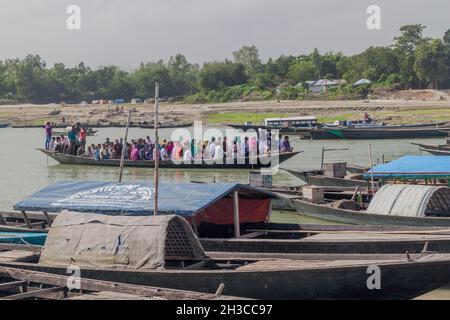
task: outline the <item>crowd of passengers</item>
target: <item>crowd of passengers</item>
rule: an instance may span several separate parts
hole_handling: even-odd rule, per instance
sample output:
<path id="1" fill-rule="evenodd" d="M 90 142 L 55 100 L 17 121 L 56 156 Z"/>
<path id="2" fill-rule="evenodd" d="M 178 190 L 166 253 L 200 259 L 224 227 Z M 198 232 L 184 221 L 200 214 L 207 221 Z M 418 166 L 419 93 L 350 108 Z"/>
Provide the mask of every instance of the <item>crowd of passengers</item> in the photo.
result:
<path id="1" fill-rule="evenodd" d="M 189 161 L 203 159 L 233 159 L 245 157 L 245 158 L 258 155 L 267 155 L 271 153 L 271 139 L 258 139 L 255 137 L 246 137 L 242 140 L 238 137 L 230 141 L 225 137 L 217 139 L 213 137 L 207 141 L 193 140 L 186 139 L 178 141 L 173 141 L 161 140 L 157 149 L 155 143 L 148 135 L 146 138 L 141 138 L 127 142 L 125 148 L 124 159 L 137 161 L 140 160 L 154 160 L 158 148 L 160 160 L 166 160 Z M 53 136 L 50 124 L 48 123 L 45 128 L 46 136 L 45 149 L 57 152 L 100 160 L 121 159 L 124 142 L 122 138 L 111 141 L 108 137 L 105 142 L 100 144 L 86 144 L 86 135 L 87 129 L 78 124 L 72 127 L 67 135 Z M 290 144 L 289 137 L 287 136 L 280 140 L 276 139 L 275 143 L 279 145 L 277 152 L 292 152 L 293 149 Z"/>

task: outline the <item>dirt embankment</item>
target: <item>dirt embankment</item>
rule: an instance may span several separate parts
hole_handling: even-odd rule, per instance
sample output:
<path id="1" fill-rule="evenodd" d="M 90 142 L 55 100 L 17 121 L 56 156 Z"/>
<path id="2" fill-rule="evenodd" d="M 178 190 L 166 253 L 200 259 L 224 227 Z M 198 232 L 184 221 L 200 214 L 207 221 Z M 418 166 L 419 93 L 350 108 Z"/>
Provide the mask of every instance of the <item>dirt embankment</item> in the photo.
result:
<path id="1" fill-rule="evenodd" d="M 429 90 L 420 90 L 416 91 L 402 91 L 383 96 L 384 99 L 357 101 L 270 101 L 248 102 L 235 102 L 219 104 L 173 104 L 161 103 L 160 108 L 160 122 L 164 125 L 176 125 L 193 122 L 195 120 L 206 120 L 209 114 L 234 113 L 277 113 L 297 115 L 333 115 L 354 113 L 359 114 L 363 112 L 376 112 L 390 114 L 399 111 L 404 114 L 411 110 L 411 116 L 417 116 L 417 122 L 421 122 L 421 110 L 444 110 L 448 108 L 450 118 L 450 98 L 446 92 Z M 64 119 L 68 125 L 77 122 L 88 123 L 94 125 L 125 124 L 128 110 L 132 110 L 132 123 L 152 123 L 154 116 L 154 106 L 149 104 L 123 105 L 119 107 L 108 105 L 92 105 L 88 106 L 51 104 L 47 105 L 31 105 L 8 105 L 0 106 L 0 123 L 6 122 L 15 125 L 41 125 L 48 121 L 59 123 Z"/>

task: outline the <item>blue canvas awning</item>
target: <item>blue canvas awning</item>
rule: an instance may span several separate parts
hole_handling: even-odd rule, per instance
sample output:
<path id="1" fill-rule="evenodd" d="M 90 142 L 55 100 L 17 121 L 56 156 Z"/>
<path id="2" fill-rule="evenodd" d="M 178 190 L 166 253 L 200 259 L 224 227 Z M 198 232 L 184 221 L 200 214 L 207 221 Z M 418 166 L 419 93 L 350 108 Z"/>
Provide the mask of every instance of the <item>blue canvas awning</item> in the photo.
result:
<path id="1" fill-rule="evenodd" d="M 443 179 L 450 178 L 450 156 L 405 156 L 385 164 L 378 165 L 373 168 L 373 176 L 377 179 Z M 365 179 L 371 179 L 371 171 L 369 171 L 363 175 Z"/>
<path id="2" fill-rule="evenodd" d="M 100 213 L 114 215 L 144 215 L 153 214 L 153 206 L 154 200 L 153 185 L 149 183 L 120 183 L 87 181 L 89 182 L 71 182 L 61 182 L 42 189 L 28 198 L 15 204 L 14 209 L 20 211 L 35 211 L 58 212 L 65 210 L 80 212 Z M 162 214 L 174 214 L 189 217 L 204 209 L 239 188 L 240 196 L 265 199 L 273 197 L 271 193 L 261 191 L 247 185 L 232 183 L 212 183 L 208 184 L 194 183 L 160 183 L 158 198 L 158 212 Z"/>

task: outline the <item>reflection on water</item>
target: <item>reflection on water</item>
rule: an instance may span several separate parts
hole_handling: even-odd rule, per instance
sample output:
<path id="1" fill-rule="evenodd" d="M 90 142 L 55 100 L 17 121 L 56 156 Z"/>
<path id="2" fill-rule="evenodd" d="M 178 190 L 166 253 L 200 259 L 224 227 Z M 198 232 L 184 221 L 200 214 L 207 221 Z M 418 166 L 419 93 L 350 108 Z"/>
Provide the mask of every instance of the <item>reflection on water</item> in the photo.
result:
<path id="1" fill-rule="evenodd" d="M 118 169 L 113 167 L 96 167 L 60 165 L 33 148 L 44 146 L 44 132 L 40 129 L 0 129 L 0 189 L 0 210 L 11 210 L 14 203 L 46 186 L 59 181 L 68 180 L 91 180 L 114 181 L 118 180 Z M 321 148 L 350 149 L 326 153 L 324 161 L 346 161 L 350 163 L 368 166 L 368 141 L 301 141 L 292 136 L 291 141 L 296 151 L 301 150 L 305 152 L 282 164 L 281 167 L 295 169 L 311 169 L 320 167 Z M 206 182 L 248 182 L 248 170 L 189 170 L 163 169 L 159 180 L 167 182 L 199 181 Z M 382 159 L 391 160 L 407 154 L 419 154 L 418 146 L 411 146 L 411 142 L 434 144 L 444 144 L 443 139 L 417 139 L 413 140 L 383 140 L 371 141 L 374 164 Z M 142 168 L 124 168 L 124 181 L 144 181 L 153 179 L 153 170 Z M 301 217 L 291 212 L 280 212 L 274 212 L 274 220 L 280 222 L 320 223 L 320 220 Z M 100 130 L 96 137 L 88 137 L 88 143 L 102 143 L 107 137 L 114 139 L 123 136 L 124 129 L 105 128 Z M 274 184 L 283 185 L 294 185 L 299 184 L 300 180 L 281 170 L 273 177 Z M 130 128 L 129 138 L 134 139 L 148 135 L 153 137 L 153 130 Z M 436 298 L 450 298 L 449 290 L 440 290 L 425 296 L 429 298 L 436 294 Z M 171 131 L 162 128 L 160 135 L 162 139 L 170 139 Z"/>

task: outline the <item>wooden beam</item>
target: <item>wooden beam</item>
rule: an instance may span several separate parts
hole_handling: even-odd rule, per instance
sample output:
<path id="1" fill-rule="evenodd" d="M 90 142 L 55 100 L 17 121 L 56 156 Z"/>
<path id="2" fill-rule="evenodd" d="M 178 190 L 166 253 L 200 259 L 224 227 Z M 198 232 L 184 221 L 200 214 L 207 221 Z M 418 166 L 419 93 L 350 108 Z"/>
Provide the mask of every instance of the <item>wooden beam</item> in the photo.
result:
<path id="1" fill-rule="evenodd" d="M 81 281 L 81 290 L 92 291 L 105 291 L 126 293 L 149 297 L 160 297 L 170 299 L 196 300 L 201 299 L 212 299 L 216 298 L 213 294 L 188 291 L 149 286 L 144 286 L 121 283 L 83 278 Z M 46 284 L 61 287 L 67 286 L 68 276 L 54 274 L 15 268 L 3 267 L 0 266 L 0 275 L 18 280 L 29 281 L 29 282 Z M 221 296 L 221 299 L 227 300 L 232 299 L 243 299 L 236 297 Z"/>
<path id="2" fill-rule="evenodd" d="M 233 200 L 234 220 L 234 228 L 235 238 L 239 238 L 240 236 L 240 227 L 239 208 L 239 189 L 237 188 L 233 193 Z"/>
<path id="3" fill-rule="evenodd" d="M 8 290 L 14 288 L 27 286 L 27 281 L 16 281 L 12 282 L 4 283 L 0 284 L 0 291 Z"/>
<path id="4" fill-rule="evenodd" d="M 49 216 L 47 212 L 45 211 L 43 211 L 43 213 L 47 222 L 48 226 L 51 227 L 52 223 L 52 221 Z"/>
<path id="5" fill-rule="evenodd" d="M 0 214 L 0 224 L 5 225 L 6 225 L 6 221 L 1 213 Z"/>
<path id="6" fill-rule="evenodd" d="M 43 289 L 31 291 L 26 292 L 9 296 L 7 296 L 3 299 L 12 300 L 19 300 L 31 298 L 36 298 L 43 297 L 59 292 L 63 292 L 67 290 L 67 288 L 65 287 L 52 287 L 54 288 Z"/>
<path id="7" fill-rule="evenodd" d="M 28 217 L 25 211 L 21 211 L 25 222 L 28 228 L 31 229 L 32 229 L 32 226 Z"/>
<path id="8" fill-rule="evenodd" d="M 14 250 L 27 251 L 33 252 L 40 253 L 43 247 L 39 246 L 30 245 L 24 244 L 17 244 L 1 243 L 0 246 L 0 251 L 12 251 Z"/>

